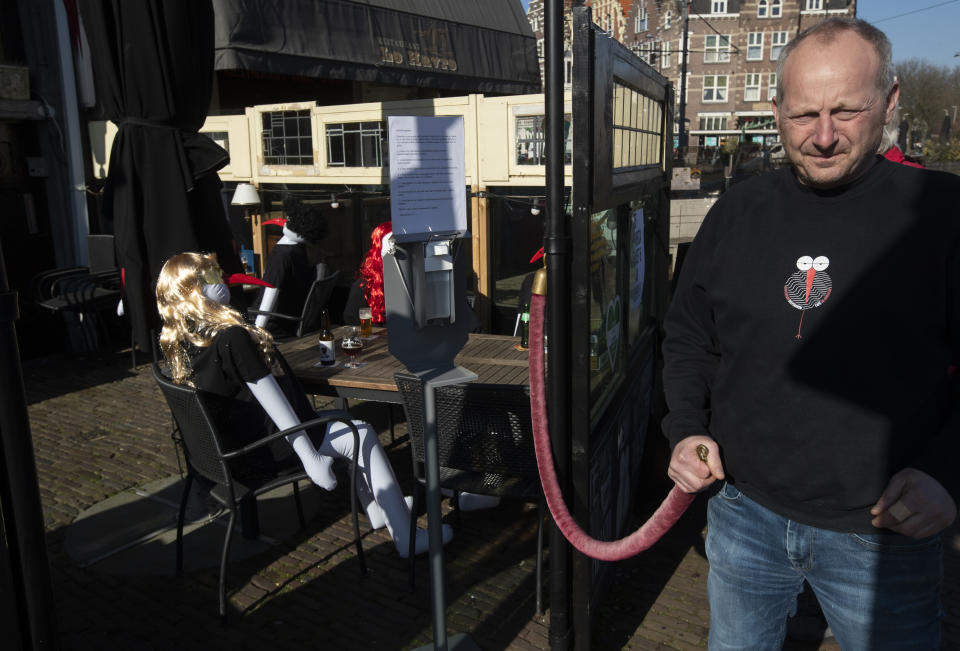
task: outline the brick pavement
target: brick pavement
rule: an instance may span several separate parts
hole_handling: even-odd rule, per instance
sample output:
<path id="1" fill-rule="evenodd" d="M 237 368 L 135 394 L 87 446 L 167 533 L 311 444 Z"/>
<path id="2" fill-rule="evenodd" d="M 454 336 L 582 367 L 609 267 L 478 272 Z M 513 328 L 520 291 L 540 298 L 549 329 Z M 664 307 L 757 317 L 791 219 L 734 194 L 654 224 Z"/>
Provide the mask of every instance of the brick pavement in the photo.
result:
<path id="1" fill-rule="evenodd" d="M 230 563 L 227 582 L 231 613 L 230 626 L 221 627 L 216 616 L 216 570 L 211 569 L 172 575 L 173 553 L 169 548 L 158 556 L 171 573 L 146 572 L 138 576 L 110 574 L 93 565 L 82 569 L 64 552 L 65 529 L 84 510 L 112 495 L 178 473 L 178 462 L 169 436 L 170 416 L 145 364 L 129 371 L 129 352 L 92 359 L 44 358 L 23 363 L 46 526 L 62 649 L 337 649 L 410 649 L 432 639 L 426 561 L 417 560 L 417 589 L 408 591 L 406 567 L 384 531 L 364 533 L 370 576 L 361 580 L 352 546 L 345 482 L 324 500 L 305 530 L 264 553 Z M 448 608 L 447 622 L 450 633 L 467 632 L 482 649 L 548 649 L 549 612 L 539 617 L 534 612 L 535 507 L 506 503 L 496 510 L 466 514 L 454 540 L 446 547 Z M 645 554 L 617 565 L 607 596 L 599 606 L 594 642 L 595 649 L 705 649 L 709 616 L 705 590 L 707 565 L 703 556 L 704 506 L 700 499 L 662 542 Z M 946 539 L 944 648 L 960 648 L 960 539 L 955 530 Z M 384 409 L 374 405 L 357 405 L 354 413 L 376 425 L 402 485 L 413 486 L 404 426 L 398 425 L 396 444 L 390 444 Z M 836 645 L 789 640 L 788 649 L 833 649 Z"/>

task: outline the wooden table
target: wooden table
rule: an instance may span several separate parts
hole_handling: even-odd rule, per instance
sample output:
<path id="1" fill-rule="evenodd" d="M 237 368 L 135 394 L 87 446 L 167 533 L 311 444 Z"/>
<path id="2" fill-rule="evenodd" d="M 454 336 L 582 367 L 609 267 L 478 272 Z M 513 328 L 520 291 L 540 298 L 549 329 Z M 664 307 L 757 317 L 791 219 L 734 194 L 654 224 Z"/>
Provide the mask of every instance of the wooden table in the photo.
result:
<path id="1" fill-rule="evenodd" d="M 352 369 L 343 367 L 345 356 L 338 346 L 344 329 L 335 329 L 338 365 L 334 367 L 317 366 L 319 359 L 316 333 L 277 345 L 307 392 L 319 395 L 335 396 L 344 399 L 360 399 L 401 405 L 402 401 L 393 374 L 407 370 L 400 362 L 389 353 L 386 328 L 374 328 L 375 338 L 366 341 L 360 360 L 367 363 L 360 368 Z M 523 385 L 528 384 L 528 351 L 515 349 L 520 337 L 480 334 L 471 334 L 466 345 L 456 359 L 456 363 L 476 373 L 480 383 Z"/>

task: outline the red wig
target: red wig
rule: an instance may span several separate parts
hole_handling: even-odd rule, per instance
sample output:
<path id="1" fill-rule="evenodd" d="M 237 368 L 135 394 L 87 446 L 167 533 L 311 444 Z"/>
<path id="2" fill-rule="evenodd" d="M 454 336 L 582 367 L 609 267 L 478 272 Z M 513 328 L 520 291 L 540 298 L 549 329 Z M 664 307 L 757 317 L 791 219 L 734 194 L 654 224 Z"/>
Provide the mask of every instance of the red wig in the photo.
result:
<path id="1" fill-rule="evenodd" d="M 382 240 L 388 234 L 392 232 L 392 223 L 388 221 L 376 226 L 371 233 L 371 244 L 364 258 L 359 271 L 366 301 L 372 312 L 372 322 L 379 324 L 384 323 L 386 318 L 385 310 L 384 293 L 383 265 L 381 253 Z"/>

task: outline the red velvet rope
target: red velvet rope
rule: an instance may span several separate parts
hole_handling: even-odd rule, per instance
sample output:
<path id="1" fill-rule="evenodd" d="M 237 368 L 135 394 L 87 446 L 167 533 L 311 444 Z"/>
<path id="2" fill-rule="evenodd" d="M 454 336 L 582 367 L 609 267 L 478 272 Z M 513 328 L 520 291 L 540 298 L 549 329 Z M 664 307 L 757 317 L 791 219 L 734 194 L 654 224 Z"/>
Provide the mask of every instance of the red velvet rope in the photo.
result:
<path id="1" fill-rule="evenodd" d="M 592 558 L 605 561 L 615 561 L 628 558 L 646 550 L 662 537 L 680 517 L 697 495 L 686 493 L 675 485 L 650 519 L 628 537 L 615 541 L 598 541 L 583 531 L 568 511 L 556 476 L 547 425 L 544 373 L 543 334 L 544 296 L 533 294 L 531 298 L 530 311 L 531 346 L 529 356 L 531 409 L 536 456 L 544 494 L 549 509 L 559 529 L 574 548 Z"/>

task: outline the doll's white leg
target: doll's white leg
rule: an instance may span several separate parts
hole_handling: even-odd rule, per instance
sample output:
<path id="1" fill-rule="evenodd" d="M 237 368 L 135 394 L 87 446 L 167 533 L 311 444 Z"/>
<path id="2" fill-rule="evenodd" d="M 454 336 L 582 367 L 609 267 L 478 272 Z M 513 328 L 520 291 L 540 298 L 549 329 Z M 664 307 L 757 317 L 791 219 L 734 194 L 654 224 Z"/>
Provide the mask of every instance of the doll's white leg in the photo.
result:
<path id="1" fill-rule="evenodd" d="M 401 557 L 406 557 L 408 552 L 408 541 L 411 512 L 407 502 L 403 496 L 389 461 L 379 442 L 376 432 L 367 424 L 361 421 L 354 421 L 360 435 L 361 452 L 358 462 L 373 493 L 375 500 L 384 513 L 386 526 Z M 319 452 L 328 455 L 348 459 L 352 457 L 352 435 L 348 426 L 341 423 L 331 423 Z M 415 545 L 415 554 L 423 553 L 428 549 L 427 532 L 423 530 L 418 530 Z M 443 525 L 443 544 L 452 539 L 452 529 L 447 525 Z"/>
<path id="2" fill-rule="evenodd" d="M 246 383 L 251 392 L 277 427 L 281 430 L 293 427 L 300 423 L 299 419 L 272 375 L 268 375 L 254 383 Z M 318 452 L 306 432 L 301 431 L 286 437 L 300 459 L 305 471 L 314 483 L 326 490 L 333 490 L 338 485 L 332 469 L 333 458 Z"/>

